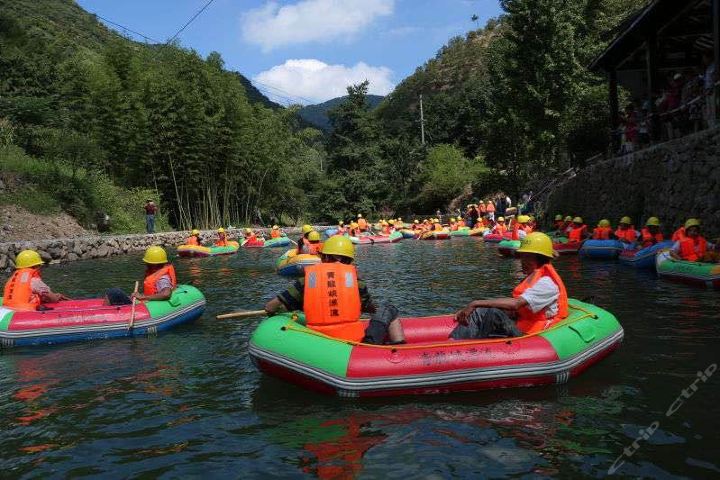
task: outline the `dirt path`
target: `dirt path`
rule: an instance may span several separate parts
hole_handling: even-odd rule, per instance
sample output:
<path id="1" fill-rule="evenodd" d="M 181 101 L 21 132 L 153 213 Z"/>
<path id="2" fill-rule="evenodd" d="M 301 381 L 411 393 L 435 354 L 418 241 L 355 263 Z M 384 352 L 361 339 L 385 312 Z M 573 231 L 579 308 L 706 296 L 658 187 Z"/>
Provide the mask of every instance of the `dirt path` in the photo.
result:
<path id="1" fill-rule="evenodd" d="M 42 240 L 58 238 L 73 238 L 91 235 L 94 233 L 81 227 L 74 218 L 64 213 L 46 216 L 33 214 L 22 208 L 14 205 L 1 205 L 0 210 L 0 242 L 10 242 L 26 240 Z"/>

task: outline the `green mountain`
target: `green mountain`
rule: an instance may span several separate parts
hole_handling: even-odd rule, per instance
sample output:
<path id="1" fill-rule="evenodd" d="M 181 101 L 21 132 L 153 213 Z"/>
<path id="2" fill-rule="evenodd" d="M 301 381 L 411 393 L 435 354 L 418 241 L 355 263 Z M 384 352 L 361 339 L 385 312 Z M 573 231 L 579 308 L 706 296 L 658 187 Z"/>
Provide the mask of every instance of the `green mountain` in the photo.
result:
<path id="1" fill-rule="evenodd" d="M 319 104 L 305 106 L 299 109 L 298 114 L 303 120 L 312 126 L 319 128 L 324 131 L 329 132 L 332 128 L 329 121 L 328 112 L 346 100 L 348 96 L 341 96 Z M 385 97 L 371 94 L 366 96 L 366 102 L 370 109 L 375 109 L 383 100 Z"/>

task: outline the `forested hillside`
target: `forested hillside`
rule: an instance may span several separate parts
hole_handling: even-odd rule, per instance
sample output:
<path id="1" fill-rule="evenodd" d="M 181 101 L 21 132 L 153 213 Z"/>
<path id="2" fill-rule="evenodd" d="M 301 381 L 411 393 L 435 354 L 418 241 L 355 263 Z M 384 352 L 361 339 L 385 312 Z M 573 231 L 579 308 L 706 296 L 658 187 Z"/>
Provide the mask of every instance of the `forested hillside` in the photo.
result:
<path id="1" fill-rule="evenodd" d="M 301 107 L 298 111 L 298 115 L 309 124 L 324 131 L 329 131 L 331 128 L 328 112 L 347 100 L 347 95 L 329 100 L 319 104 L 309 105 Z M 371 110 L 378 106 L 382 101 L 384 97 L 376 95 L 368 94 L 366 100 Z"/>
<path id="2" fill-rule="evenodd" d="M 159 195 L 174 224 L 179 227 L 216 225 L 255 220 L 260 216 L 300 215 L 308 209 L 303 197 L 296 194 L 319 169 L 321 146 L 316 143 L 320 132 L 296 128 L 297 118 L 293 111 L 277 108 L 259 97 L 259 91 L 246 91 L 247 80 L 235 72 L 225 71 L 221 56 L 215 52 L 202 59 L 196 52 L 174 45 L 164 46 L 139 44 L 113 33 L 70 0 L 3 0 L 0 4 L 0 119 L 3 170 L 15 169 L 27 187 L 27 199 L 43 196 L 88 224 L 99 209 L 121 218 L 123 212 L 112 207 L 119 204 L 95 187 L 100 177 L 127 190 L 141 190 L 137 197 Z M 33 157 L 33 169 L 23 167 L 25 154 Z"/>

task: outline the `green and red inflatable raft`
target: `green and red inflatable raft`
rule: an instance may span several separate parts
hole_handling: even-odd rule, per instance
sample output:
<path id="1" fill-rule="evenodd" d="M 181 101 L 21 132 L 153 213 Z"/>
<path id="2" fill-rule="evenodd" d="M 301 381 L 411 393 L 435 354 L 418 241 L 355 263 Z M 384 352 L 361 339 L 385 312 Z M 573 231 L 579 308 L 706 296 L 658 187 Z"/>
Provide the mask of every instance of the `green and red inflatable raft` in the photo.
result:
<path id="1" fill-rule="evenodd" d="M 7 307 L 0 307 L 0 347 L 48 345 L 77 341 L 139 336 L 156 333 L 180 324 L 192 321 L 201 316 L 204 311 L 206 302 L 203 295 L 197 288 L 187 285 L 178 285 L 169 300 L 140 302 L 136 306 L 133 313 L 132 305 L 113 306 L 103 305 L 104 299 L 100 298 L 65 301 L 47 305 L 48 310 L 40 311 L 16 311 Z"/>
<path id="2" fill-rule="evenodd" d="M 449 335 L 455 325 L 453 315 L 401 319 L 408 344 L 393 346 L 378 346 L 335 339 L 304 327 L 301 314 L 284 314 L 269 318 L 260 323 L 249 342 L 249 352 L 255 364 L 262 372 L 319 392 L 344 397 L 368 397 L 443 393 L 564 383 L 603 358 L 620 346 L 623 338 L 623 329 L 612 314 L 598 307 L 575 300 L 570 300 L 570 316 L 559 324 L 538 334 L 514 338 L 471 340 L 450 340 Z"/>
<path id="3" fill-rule="evenodd" d="M 672 258 L 668 250 L 658 252 L 655 260 L 657 272 L 660 277 L 677 282 L 692 285 L 717 289 L 720 289 L 720 264 L 684 261 Z"/>

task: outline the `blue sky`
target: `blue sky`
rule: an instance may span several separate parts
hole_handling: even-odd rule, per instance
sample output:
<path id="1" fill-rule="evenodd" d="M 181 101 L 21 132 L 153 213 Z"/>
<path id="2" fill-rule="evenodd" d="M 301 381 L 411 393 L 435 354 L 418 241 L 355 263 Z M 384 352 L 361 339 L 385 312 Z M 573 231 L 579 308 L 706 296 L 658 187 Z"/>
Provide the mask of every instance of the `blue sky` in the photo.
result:
<path id="1" fill-rule="evenodd" d="M 470 16 L 478 14 L 480 27 L 490 18 L 500 15 L 501 11 L 497 0 L 293 0 L 277 1 L 255 0 L 215 0 L 180 36 L 181 45 L 197 50 L 203 56 L 214 50 L 221 52 L 228 69 L 237 70 L 255 82 L 262 91 L 281 103 L 316 103 L 341 95 L 348 84 L 370 79 L 370 93 L 386 94 L 398 83 L 435 54 L 452 36 L 461 35 L 475 27 Z M 82 7 L 91 12 L 160 41 L 166 41 L 194 14 L 206 4 L 208 0 L 77 0 Z"/>

